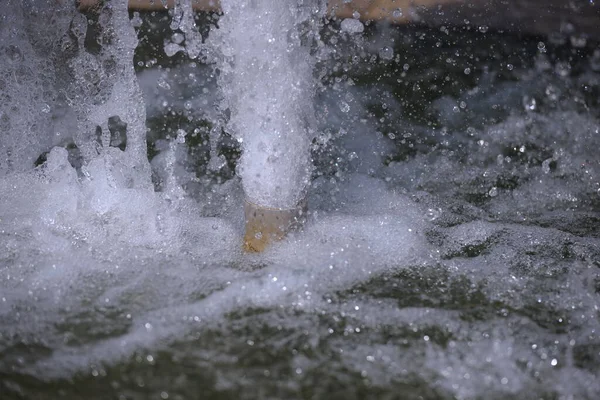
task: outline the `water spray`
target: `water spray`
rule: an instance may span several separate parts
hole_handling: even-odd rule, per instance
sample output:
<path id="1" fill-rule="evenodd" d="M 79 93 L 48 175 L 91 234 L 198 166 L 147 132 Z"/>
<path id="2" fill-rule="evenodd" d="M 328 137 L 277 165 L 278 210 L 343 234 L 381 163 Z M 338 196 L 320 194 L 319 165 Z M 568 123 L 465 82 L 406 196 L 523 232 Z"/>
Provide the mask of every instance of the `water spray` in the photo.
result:
<path id="1" fill-rule="evenodd" d="M 322 1 L 285 1 L 276 3 L 262 0 L 236 1 L 226 0 L 221 3 L 224 14 L 211 39 L 218 43 L 222 56 L 220 63 L 220 84 L 223 96 L 222 109 L 230 112 L 228 128 L 240 143 L 243 151 L 238 168 L 246 198 L 244 250 L 258 252 L 263 251 L 270 242 L 283 238 L 288 231 L 301 225 L 306 212 L 305 196 L 311 172 L 310 144 L 314 130 L 313 98 L 314 94 L 313 62 L 307 45 L 301 41 L 312 34 L 317 37 L 319 22 L 326 8 Z M 301 25 L 308 28 L 301 32 Z"/>

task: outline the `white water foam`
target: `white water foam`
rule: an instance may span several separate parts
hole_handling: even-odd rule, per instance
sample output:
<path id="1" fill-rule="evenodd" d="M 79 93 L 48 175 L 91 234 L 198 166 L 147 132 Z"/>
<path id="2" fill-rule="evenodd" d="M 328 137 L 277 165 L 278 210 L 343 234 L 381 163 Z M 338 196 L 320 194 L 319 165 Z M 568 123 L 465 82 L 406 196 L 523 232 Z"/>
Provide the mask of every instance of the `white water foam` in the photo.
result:
<path id="1" fill-rule="evenodd" d="M 302 45 L 302 23 L 318 33 L 318 20 L 323 16 L 325 8 L 321 1 L 294 2 L 290 1 L 274 2 L 260 1 L 222 1 L 224 15 L 220 20 L 218 30 L 214 30 L 211 39 L 223 56 L 220 65 L 220 85 L 223 91 L 224 101 L 223 108 L 230 111 L 229 127 L 242 144 L 243 154 L 238 167 L 247 196 L 255 203 L 271 207 L 294 208 L 302 198 L 310 176 L 310 160 L 309 145 L 315 130 L 313 104 L 315 82 L 312 75 L 313 63 L 307 45 Z"/>

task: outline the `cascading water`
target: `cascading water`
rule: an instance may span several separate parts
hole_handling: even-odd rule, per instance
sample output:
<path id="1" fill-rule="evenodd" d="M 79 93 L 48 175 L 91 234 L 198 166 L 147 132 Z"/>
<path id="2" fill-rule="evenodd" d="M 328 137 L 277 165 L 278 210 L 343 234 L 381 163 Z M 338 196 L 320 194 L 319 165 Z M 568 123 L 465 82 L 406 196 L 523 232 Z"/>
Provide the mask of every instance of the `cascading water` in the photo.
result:
<path id="1" fill-rule="evenodd" d="M 600 53 L 595 42 L 562 32 L 549 38 L 516 37 L 479 28 L 461 29 L 394 28 L 384 23 L 326 20 L 322 2 L 223 1 L 224 15 L 190 13 L 192 1 L 178 1 L 171 11 L 135 14 L 129 22 L 125 1 L 108 1 L 84 14 L 52 0 L 9 1 L 0 14 L 0 399 L 108 398 L 163 399 L 220 398 L 596 399 L 600 394 L 600 294 L 599 189 Z M 306 195 L 310 211 L 305 227 L 259 255 L 242 253 L 240 246 L 244 220 L 241 207 L 246 197 L 270 207 L 292 207 Z"/>
<path id="2" fill-rule="evenodd" d="M 24 29 L 28 16 L 21 6 L 21 2 L 10 0 L 4 7 L 0 29 L 2 39 L 3 61 L 0 66 L 0 125 L 3 133 L 0 145 L 0 174 L 5 175 L 11 172 L 19 172 L 29 169 L 38 156 L 50 146 L 57 144 L 64 138 L 60 127 L 56 127 L 56 134 L 52 135 L 48 133 L 53 127 L 52 113 L 59 107 L 56 90 L 53 86 L 56 79 L 55 63 L 57 54 L 50 58 L 43 54 L 47 51 L 57 52 L 56 33 L 44 26 L 39 30 Z M 39 13 L 50 13 L 50 22 L 57 25 L 57 30 L 64 29 L 69 18 L 62 19 L 51 11 L 50 4 L 40 4 Z"/>
<path id="3" fill-rule="evenodd" d="M 262 206 L 292 209 L 302 200 L 310 177 L 310 143 L 315 133 L 313 103 L 314 89 L 313 68 L 314 62 L 309 53 L 309 46 L 302 43 L 300 28 L 303 23 L 318 33 L 318 22 L 323 18 L 326 7 L 324 1 L 283 1 L 275 3 L 268 1 L 253 0 L 249 1 L 222 1 L 223 15 L 214 36 L 224 58 L 220 66 L 220 83 L 224 97 L 224 108 L 229 109 L 231 114 L 229 124 L 231 130 L 242 145 L 242 155 L 238 168 L 245 192 L 251 201 Z"/>
<path id="4" fill-rule="evenodd" d="M 253 0 L 244 2 L 222 1 L 223 16 L 219 22 L 219 29 L 212 32 L 221 56 L 219 80 L 224 99 L 222 107 L 230 112 L 228 127 L 241 144 L 242 155 L 237 168 L 246 196 L 246 232 L 244 240 L 244 249 L 261 252 L 272 239 L 280 238 L 302 218 L 306 193 L 311 174 L 310 145 L 315 133 L 315 117 L 313 108 L 315 88 L 313 73 L 314 62 L 309 52 L 311 45 L 303 42 L 318 41 L 320 23 L 327 7 L 324 1 L 284 1 L 274 4 L 268 1 Z M 301 26 L 308 31 L 302 34 Z"/>

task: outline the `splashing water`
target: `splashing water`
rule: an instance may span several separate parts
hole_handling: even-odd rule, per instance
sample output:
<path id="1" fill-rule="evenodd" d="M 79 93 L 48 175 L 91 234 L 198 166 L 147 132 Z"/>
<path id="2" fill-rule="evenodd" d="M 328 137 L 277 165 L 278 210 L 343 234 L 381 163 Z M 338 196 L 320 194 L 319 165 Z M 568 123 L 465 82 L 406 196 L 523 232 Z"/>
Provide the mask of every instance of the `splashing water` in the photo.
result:
<path id="1" fill-rule="evenodd" d="M 246 195 L 256 204 L 271 207 L 294 208 L 302 198 L 310 176 L 310 160 L 309 145 L 315 130 L 314 123 L 313 99 L 314 93 L 313 64 L 308 45 L 301 42 L 301 25 L 312 22 L 311 28 L 318 33 L 318 23 L 314 22 L 322 18 L 326 9 L 324 2 L 311 1 L 303 2 L 290 1 L 274 2 L 254 1 L 222 1 L 224 15 L 219 22 L 220 27 L 216 33 L 218 46 L 223 55 L 223 61 L 220 66 L 220 82 L 224 97 L 224 107 L 231 111 L 229 125 L 242 145 L 243 153 L 238 167 Z"/>
<path id="2" fill-rule="evenodd" d="M 596 399 L 600 394 L 600 285 L 600 170 L 595 151 L 600 145 L 598 55 L 591 42 L 584 48 L 486 32 L 457 33 L 423 29 L 400 30 L 386 25 L 324 21 L 320 2 L 223 2 L 224 16 L 202 16 L 212 28 L 205 44 L 192 28 L 188 1 L 179 2 L 181 13 L 139 15 L 139 44 L 123 1 L 111 2 L 85 15 L 47 0 L 10 2 L 0 10 L 0 88 L 0 398 L 197 398 L 269 398 Z M 280 207 L 295 204 L 308 182 L 309 217 L 306 226 L 260 256 L 241 254 L 242 201 L 246 195 Z M 175 33 L 184 34 L 183 51 L 165 55 Z M 238 162 L 243 183 L 231 172 Z"/>
<path id="3" fill-rule="evenodd" d="M 65 139 L 60 126 L 54 127 L 55 123 L 52 119 L 52 111 L 60 112 L 60 102 L 53 84 L 56 80 L 55 59 L 59 44 L 55 32 L 43 26 L 38 30 L 27 30 L 18 28 L 24 26 L 28 17 L 18 1 L 10 0 L 4 7 L 0 29 L 2 37 L 2 62 L 0 66 L 0 128 L 2 132 L 2 139 L 0 143 L 0 174 L 23 171 L 31 166 L 41 152 Z M 66 21 L 54 12 L 48 3 L 40 3 L 39 12 L 48 15 L 49 23 L 56 24 L 58 30 L 65 29 Z M 57 129 L 55 136 L 48 133 L 53 128 Z M 54 53 L 52 58 L 46 57 L 47 52 Z"/>

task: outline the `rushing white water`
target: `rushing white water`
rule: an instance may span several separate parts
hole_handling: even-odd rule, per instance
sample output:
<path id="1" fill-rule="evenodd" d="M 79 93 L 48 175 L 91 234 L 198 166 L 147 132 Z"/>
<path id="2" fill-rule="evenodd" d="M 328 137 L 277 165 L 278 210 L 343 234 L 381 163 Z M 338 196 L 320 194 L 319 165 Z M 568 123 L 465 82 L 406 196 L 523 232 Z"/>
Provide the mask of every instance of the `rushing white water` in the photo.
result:
<path id="1" fill-rule="evenodd" d="M 325 2 L 316 0 L 275 2 L 263 0 L 233 1 L 226 0 L 221 3 L 224 14 L 213 38 L 223 57 L 220 67 L 220 84 L 224 97 L 224 107 L 230 110 L 229 127 L 242 144 L 243 153 L 238 169 L 246 194 L 251 201 L 264 206 L 287 208 L 294 208 L 305 194 L 310 175 L 310 142 L 315 133 L 313 102 L 315 81 L 313 77 L 313 61 L 307 44 L 302 42 L 302 24 L 314 34 L 318 34 L 319 22 L 325 11 Z M 305 34 L 304 41 L 314 39 Z"/>
<path id="2" fill-rule="evenodd" d="M 25 170 L 29 168 L 40 154 L 50 146 L 58 144 L 68 135 L 63 129 L 68 129 L 52 118 L 53 114 L 63 112 L 54 84 L 57 80 L 55 65 L 60 55 L 59 32 L 65 32 L 70 19 L 60 15 L 60 10 L 56 11 L 49 2 L 39 2 L 36 6 L 38 14 L 47 18 L 47 25 L 54 25 L 56 31 L 48 26 L 41 26 L 37 29 L 24 29 L 29 18 L 19 0 L 4 2 L 1 16 L 0 33 L 2 40 L 2 61 L 0 65 L 0 128 L 2 135 L 0 142 L 0 174 Z"/>
<path id="3" fill-rule="evenodd" d="M 241 253 L 242 204 L 250 182 L 278 206 L 292 205 L 302 186 L 307 160 L 287 162 L 272 188 L 249 172 L 258 165 L 245 158 L 243 182 L 233 177 L 209 184 L 193 172 L 200 156 L 192 151 L 196 145 L 210 154 L 211 129 L 201 130 L 204 119 L 216 126 L 223 117 L 213 108 L 220 101 L 211 66 L 202 66 L 195 57 L 161 70 L 149 67 L 136 80 L 132 63 L 135 37 L 122 0 L 102 9 L 93 24 L 69 7 L 55 8 L 54 0 L 12 3 L 2 11 L 2 35 L 0 67 L 2 89 L 0 147 L 5 154 L 0 172 L 0 395 L 9 398 L 196 398 L 201 391 L 208 398 L 326 398 L 336 393 L 349 398 L 522 398 L 597 399 L 600 392 L 599 302 L 600 286 L 598 215 L 600 170 L 595 151 L 600 145 L 598 110 L 581 104 L 600 88 L 597 54 L 581 61 L 579 75 L 566 73 L 563 61 L 549 62 L 540 49 L 534 66 L 514 65 L 514 76 L 499 83 L 486 74 L 506 70 L 505 59 L 487 66 L 459 64 L 458 75 L 439 67 L 461 52 L 444 42 L 444 32 L 412 60 L 395 50 L 396 70 L 387 80 L 390 43 L 406 41 L 405 52 L 435 33 L 395 36 L 389 29 L 361 42 L 354 62 L 343 51 L 343 39 L 357 44 L 361 29 L 326 26 L 333 39 L 322 54 L 331 58 L 331 68 L 349 74 L 324 85 L 315 96 L 311 59 L 298 66 L 306 78 L 293 93 L 259 84 L 253 70 L 286 87 L 299 74 L 290 60 L 310 54 L 286 29 L 291 56 L 282 58 L 277 42 L 272 53 L 266 42 L 227 24 L 227 18 L 245 19 L 234 10 L 222 20 L 223 32 L 211 31 L 213 43 L 224 43 L 223 77 L 218 79 L 231 115 L 230 127 L 245 146 L 255 138 L 283 143 L 273 132 L 289 123 L 286 115 L 251 114 L 252 105 L 293 113 L 297 136 L 284 136 L 308 144 L 311 124 L 301 120 L 316 110 L 317 147 L 312 149 L 316 172 L 307 192 L 311 212 L 305 227 L 258 256 Z M 428 85 L 466 76 L 484 70 L 471 89 L 442 96 L 422 107 L 436 122 L 418 122 L 414 100 Z M 278 7 L 268 15 L 290 27 L 319 13 Z M 256 61 L 276 60 L 273 69 L 240 64 L 234 49 L 252 61 L 251 51 L 232 43 L 233 39 L 260 46 Z M 146 111 L 150 122 L 182 115 L 187 124 L 148 124 L 156 148 L 149 168 L 146 156 Z M 95 23 L 102 27 L 98 49 L 84 40 Z M 431 68 L 414 61 L 438 51 L 440 59 Z M 275 130 L 236 131 L 244 117 L 252 127 L 269 126 Z M 253 100 L 252 94 L 271 93 L 282 97 Z M 305 158 L 309 152 L 299 146 L 286 150 Z M 266 21 L 257 30 L 282 33 Z M 256 1 L 254 12 L 269 13 Z M 235 97 L 235 87 L 250 105 Z M 298 107 L 285 103 L 298 96 Z"/>

